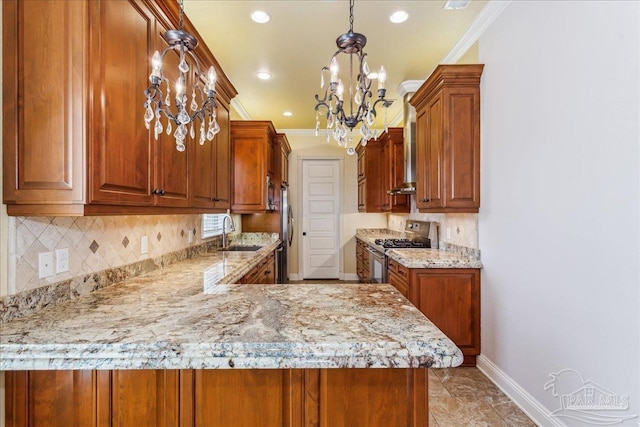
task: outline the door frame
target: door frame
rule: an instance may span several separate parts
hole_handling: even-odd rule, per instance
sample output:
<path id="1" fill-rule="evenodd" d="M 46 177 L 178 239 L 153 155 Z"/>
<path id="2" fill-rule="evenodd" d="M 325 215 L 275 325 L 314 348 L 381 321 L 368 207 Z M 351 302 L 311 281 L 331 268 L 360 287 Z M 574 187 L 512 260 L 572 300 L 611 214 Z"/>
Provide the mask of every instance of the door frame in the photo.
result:
<path id="1" fill-rule="evenodd" d="M 343 189 L 344 179 L 344 156 L 336 155 L 300 155 L 297 160 L 297 174 L 300 185 L 297 186 L 297 200 L 300 201 L 294 215 L 296 219 L 297 227 L 296 235 L 298 243 L 298 263 L 297 267 L 298 273 L 298 279 L 302 280 L 304 276 L 304 253 L 302 217 L 304 197 L 303 167 L 304 161 L 338 161 L 339 192 L 338 201 L 338 219 L 339 225 L 337 229 L 339 248 L 338 252 L 339 264 L 339 270 L 338 274 L 339 280 L 344 280 L 344 256 L 343 252 L 344 244 L 343 240 L 344 232 L 344 220 L 343 216 L 344 212 L 344 193 Z"/>

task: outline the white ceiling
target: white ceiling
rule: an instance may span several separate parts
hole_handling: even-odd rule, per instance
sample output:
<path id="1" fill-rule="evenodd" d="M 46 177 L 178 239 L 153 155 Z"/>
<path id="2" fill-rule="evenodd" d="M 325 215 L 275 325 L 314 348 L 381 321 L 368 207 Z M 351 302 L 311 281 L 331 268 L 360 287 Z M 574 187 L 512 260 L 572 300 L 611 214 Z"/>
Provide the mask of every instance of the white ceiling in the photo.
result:
<path id="1" fill-rule="evenodd" d="M 212 52 L 239 93 L 236 100 L 252 120 L 271 120 L 278 129 L 313 129 L 315 125 L 315 94 L 320 94 L 320 69 L 327 64 L 336 50 L 335 39 L 349 30 L 349 2 L 345 0 L 218 1 L 214 0 L 184 0 L 185 12 Z M 401 99 L 396 90 L 401 82 L 408 80 L 424 80 L 459 40 L 478 15 L 487 2 L 475 0 L 464 10 L 444 10 L 445 0 L 400 1 L 356 0 L 354 8 L 354 31 L 365 35 L 368 40 L 365 50 L 372 70 L 384 65 L 387 72 L 387 98 L 397 99 L 387 113 L 389 121 L 402 112 Z M 251 22 L 250 15 L 256 8 L 271 14 L 271 22 L 264 24 Z M 390 13 L 400 9 L 407 11 L 410 17 L 404 24 L 393 24 L 388 20 Z M 269 81 L 258 80 L 256 72 L 264 70 L 270 71 L 274 77 Z M 293 117 L 283 117 L 283 111 L 292 111 Z"/>

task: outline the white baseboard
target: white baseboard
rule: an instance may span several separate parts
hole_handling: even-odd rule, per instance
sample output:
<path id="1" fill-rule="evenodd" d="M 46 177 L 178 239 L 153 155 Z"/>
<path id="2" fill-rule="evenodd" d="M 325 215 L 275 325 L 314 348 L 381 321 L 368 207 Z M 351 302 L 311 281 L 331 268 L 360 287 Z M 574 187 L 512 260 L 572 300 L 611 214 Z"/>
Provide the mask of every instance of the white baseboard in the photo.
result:
<path id="1" fill-rule="evenodd" d="M 340 277 L 339 281 L 340 280 L 347 280 L 351 281 L 355 280 L 359 280 L 358 275 L 355 273 L 343 273 Z M 295 273 L 289 273 L 288 278 L 292 281 L 296 281 L 303 280 L 301 274 Z"/>
<path id="2" fill-rule="evenodd" d="M 483 355 L 477 356 L 477 368 L 482 372 L 503 391 L 505 395 L 511 399 L 523 412 L 537 424 L 541 426 L 566 427 L 566 425 L 556 418 L 552 417 L 549 410 L 503 371 L 489 359 Z"/>

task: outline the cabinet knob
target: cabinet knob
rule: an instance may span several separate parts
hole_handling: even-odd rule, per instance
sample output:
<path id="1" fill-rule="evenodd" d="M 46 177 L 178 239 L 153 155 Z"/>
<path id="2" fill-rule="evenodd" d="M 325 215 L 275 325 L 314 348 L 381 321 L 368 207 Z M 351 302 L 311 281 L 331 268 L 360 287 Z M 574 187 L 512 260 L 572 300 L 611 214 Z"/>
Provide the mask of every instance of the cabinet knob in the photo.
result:
<path id="1" fill-rule="evenodd" d="M 431 199 L 423 198 L 422 201 L 424 203 L 428 203 L 430 200 Z"/>
<path id="2" fill-rule="evenodd" d="M 217 197 L 213 197 L 212 200 L 215 202 L 217 202 L 221 200 Z"/>
<path id="3" fill-rule="evenodd" d="M 165 190 L 161 189 L 154 189 L 152 192 L 152 194 L 157 195 L 163 195 L 165 194 Z"/>

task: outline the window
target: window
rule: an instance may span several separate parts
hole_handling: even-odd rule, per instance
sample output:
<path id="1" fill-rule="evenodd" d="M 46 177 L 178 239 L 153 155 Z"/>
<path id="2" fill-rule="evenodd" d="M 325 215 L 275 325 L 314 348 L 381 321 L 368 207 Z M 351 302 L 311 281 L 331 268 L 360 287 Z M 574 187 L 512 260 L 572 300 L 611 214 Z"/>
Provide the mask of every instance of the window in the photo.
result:
<path id="1" fill-rule="evenodd" d="M 202 214 L 202 229 L 201 238 L 207 238 L 219 235 L 221 235 L 223 231 L 222 228 L 223 222 L 223 218 L 226 214 Z"/>

